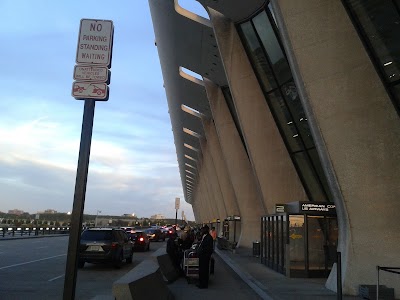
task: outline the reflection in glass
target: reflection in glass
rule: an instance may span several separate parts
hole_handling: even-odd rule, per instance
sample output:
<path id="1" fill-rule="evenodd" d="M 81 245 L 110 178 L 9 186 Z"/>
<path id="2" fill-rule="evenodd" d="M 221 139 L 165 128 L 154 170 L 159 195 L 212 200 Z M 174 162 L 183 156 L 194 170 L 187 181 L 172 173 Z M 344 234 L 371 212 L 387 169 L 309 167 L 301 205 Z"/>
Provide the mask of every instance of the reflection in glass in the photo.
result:
<path id="1" fill-rule="evenodd" d="M 276 121 L 280 126 L 286 139 L 291 152 L 295 152 L 303 150 L 302 142 L 299 137 L 297 129 L 293 121 L 293 119 L 280 93 L 276 91 L 268 94 L 268 96 L 270 107 L 274 114 L 277 121 Z"/>
<path id="2" fill-rule="evenodd" d="M 292 78 L 290 69 L 288 63 L 280 45 L 266 13 L 265 10 L 252 19 L 257 32 L 259 36 L 266 51 L 273 68 L 276 77 L 277 77 L 279 84 L 283 83 Z"/>
<path id="3" fill-rule="evenodd" d="M 383 69 L 387 79 L 392 82 L 400 79 L 400 17 L 399 12 L 396 8 L 394 2 L 386 0 L 387 1 L 377 0 L 347 0 L 348 3 L 358 19 L 380 63 L 381 68 Z"/>
<path id="4" fill-rule="evenodd" d="M 282 86 L 282 92 L 285 98 L 286 102 L 293 117 L 293 119 L 296 124 L 302 138 L 306 148 L 314 147 L 314 142 L 312 138 L 310 128 L 308 123 L 307 118 L 303 109 L 297 89 L 293 81 L 290 81 Z"/>
<path id="5" fill-rule="evenodd" d="M 323 228 L 324 220 L 324 216 L 307 216 L 308 220 L 308 244 L 309 266 L 309 270 L 325 270 L 325 263 L 324 240 Z"/>
<path id="6" fill-rule="evenodd" d="M 244 42 L 245 46 L 251 54 L 250 57 L 254 67 L 256 70 L 265 91 L 269 91 L 276 88 L 276 83 L 266 57 L 253 28 L 251 22 L 247 22 L 240 25 L 240 27 L 245 38 Z"/>
<path id="7" fill-rule="evenodd" d="M 311 163 L 307 155 L 304 152 L 294 153 L 294 158 L 296 163 L 301 170 L 305 181 L 307 182 L 307 188 L 310 188 L 309 192 L 311 195 L 313 200 L 316 201 L 326 201 L 329 199 L 327 199 L 323 190 L 319 182 L 318 181 L 316 174 L 314 174 L 313 167 L 312 169 Z"/>
<path id="8" fill-rule="evenodd" d="M 305 253 L 304 251 L 305 247 L 304 238 L 305 234 L 304 225 L 304 215 L 289 215 L 289 221 L 290 257 L 290 269 L 293 270 L 305 271 Z"/>

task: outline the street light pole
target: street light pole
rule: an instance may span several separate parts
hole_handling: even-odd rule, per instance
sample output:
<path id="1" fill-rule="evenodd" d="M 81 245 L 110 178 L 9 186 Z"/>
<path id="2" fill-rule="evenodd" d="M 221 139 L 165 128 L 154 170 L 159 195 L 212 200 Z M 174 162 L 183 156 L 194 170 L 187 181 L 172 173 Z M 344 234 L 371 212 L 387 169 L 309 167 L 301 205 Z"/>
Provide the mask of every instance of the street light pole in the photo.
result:
<path id="1" fill-rule="evenodd" d="M 97 227 L 97 222 L 98 214 L 102 212 L 99 210 L 97 210 L 95 221 L 95 227 Z"/>

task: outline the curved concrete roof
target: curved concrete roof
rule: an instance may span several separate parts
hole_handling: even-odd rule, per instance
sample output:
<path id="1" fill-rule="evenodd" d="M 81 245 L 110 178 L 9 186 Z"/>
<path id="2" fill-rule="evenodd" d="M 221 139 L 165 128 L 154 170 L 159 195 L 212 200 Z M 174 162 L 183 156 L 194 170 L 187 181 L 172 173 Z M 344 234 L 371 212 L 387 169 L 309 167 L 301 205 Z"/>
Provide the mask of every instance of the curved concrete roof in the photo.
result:
<path id="1" fill-rule="evenodd" d="M 187 170 L 194 173 L 197 171 L 184 164 L 189 164 L 197 167 L 193 161 L 187 158 L 185 154 L 201 161 L 201 151 L 197 152 L 184 146 L 184 143 L 201 150 L 199 139 L 184 132 L 183 127 L 193 131 L 204 137 L 204 132 L 201 119 L 182 110 L 181 105 L 183 104 L 201 113 L 206 117 L 211 117 L 211 113 L 205 90 L 203 86 L 185 78 L 180 75 L 180 66 L 207 78 L 220 86 L 227 86 L 227 81 L 210 21 L 187 11 L 178 5 L 177 0 L 149 0 L 151 14 L 164 82 L 175 143 L 182 184 L 186 201 L 191 203 L 191 199 L 187 192 L 194 189 L 187 186 L 186 181 Z M 236 0 L 198 0 L 203 4 L 221 12 L 234 20 L 238 20 L 246 18 L 264 4 L 265 0 L 248 0 L 244 1 Z"/>
<path id="2" fill-rule="evenodd" d="M 267 0 L 196 0 L 200 3 L 205 7 L 210 7 L 219 12 L 225 16 L 229 18 L 235 23 L 240 22 L 249 18 L 253 15 L 266 4 Z"/>

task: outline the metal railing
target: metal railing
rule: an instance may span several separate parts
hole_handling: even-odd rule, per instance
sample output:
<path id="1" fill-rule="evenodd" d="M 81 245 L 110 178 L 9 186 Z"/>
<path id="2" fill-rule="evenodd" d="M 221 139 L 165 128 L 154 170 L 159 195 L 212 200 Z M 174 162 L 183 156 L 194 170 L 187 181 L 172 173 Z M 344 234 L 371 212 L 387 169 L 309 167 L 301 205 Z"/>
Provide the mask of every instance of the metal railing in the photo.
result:
<path id="1" fill-rule="evenodd" d="M 380 270 L 387 272 L 396 274 L 400 274 L 400 267 L 387 267 L 379 266 L 379 265 L 376 267 L 377 271 L 377 277 L 376 294 L 376 299 L 378 300 L 379 298 L 380 280 L 380 273 L 379 275 Z M 397 270 L 399 271 L 396 271 Z"/>
<path id="2" fill-rule="evenodd" d="M 3 238 L 7 237 L 32 236 L 44 235 L 57 234 L 69 234 L 70 228 L 68 227 L 0 227 L 0 239 Z"/>

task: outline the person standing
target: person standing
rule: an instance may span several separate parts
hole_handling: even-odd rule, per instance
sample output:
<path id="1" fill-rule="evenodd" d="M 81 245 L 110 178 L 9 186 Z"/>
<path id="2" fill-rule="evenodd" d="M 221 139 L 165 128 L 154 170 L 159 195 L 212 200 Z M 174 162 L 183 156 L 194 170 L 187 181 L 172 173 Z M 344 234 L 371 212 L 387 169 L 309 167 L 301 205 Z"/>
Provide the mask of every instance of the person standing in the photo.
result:
<path id="1" fill-rule="evenodd" d="M 201 230 L 202 238 L 200 243 L 197 249 L 197 253 L 199 260 L 199 283 L 197 286 L 198 288 L 203 289 L 208 288 L 209 274 L 209 268 L 211 256 L 213 252 L 213 239 L 209 233 L 209 228 L 206 224 Z"/>
<path id="2" fill-rule="evenodd" d="M 180 265 L 181 261 L 181 259 L 177 243 L 175 240 L 177 238 L 177 234 L 174 232 L 173 232 L 167 242 L 166 251 L 171 259 L 175 268 L 176 268 L 179 273 L 182 273 L 182 270 Z"/>

